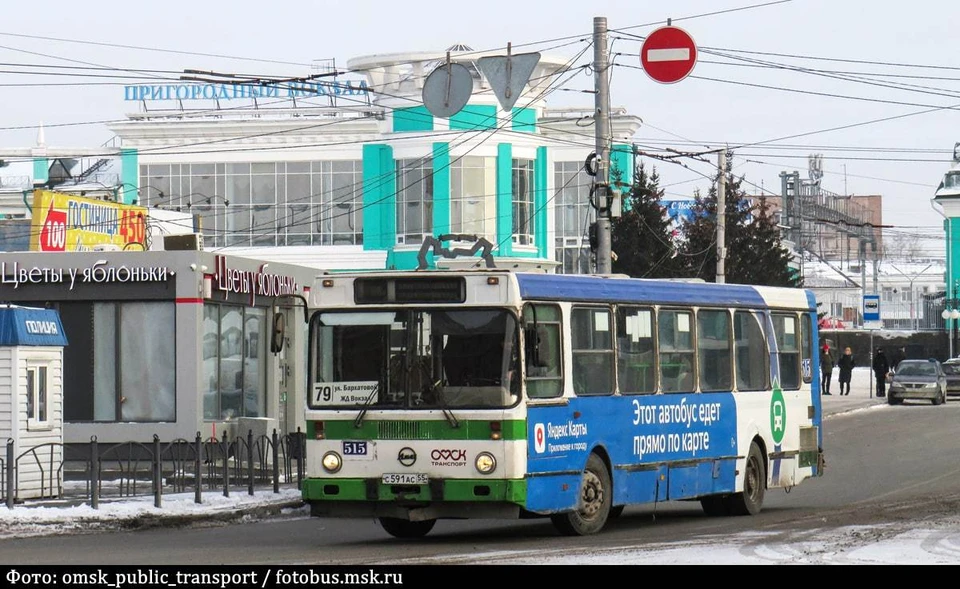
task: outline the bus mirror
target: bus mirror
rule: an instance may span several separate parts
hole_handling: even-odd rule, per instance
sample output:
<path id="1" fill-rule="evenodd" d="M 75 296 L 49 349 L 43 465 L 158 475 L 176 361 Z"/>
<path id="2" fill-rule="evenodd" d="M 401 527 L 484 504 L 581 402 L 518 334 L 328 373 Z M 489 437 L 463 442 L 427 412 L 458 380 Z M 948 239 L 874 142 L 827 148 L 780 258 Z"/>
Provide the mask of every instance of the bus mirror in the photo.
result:
<path id="1" fill-rule="evenodd" d="M 281 312 L 277 312 L 273 315 L 271 339 L 271 352 L 275 354 L 282 351 L 285 337 L 285 315 Z"/>

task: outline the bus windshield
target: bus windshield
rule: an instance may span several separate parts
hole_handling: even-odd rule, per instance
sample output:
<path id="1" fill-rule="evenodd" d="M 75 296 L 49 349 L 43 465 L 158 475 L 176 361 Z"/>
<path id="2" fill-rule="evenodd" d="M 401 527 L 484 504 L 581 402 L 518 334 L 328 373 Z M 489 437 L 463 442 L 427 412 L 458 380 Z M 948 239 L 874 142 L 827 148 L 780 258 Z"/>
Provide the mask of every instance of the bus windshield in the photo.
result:
<path id="1" fill-rule="evenodd" d="M 501 309 L 408 309 L 395 310 L 361 310 L 321 312 L 314 316 L 311 331 L 311 408 L 365 407 L 375 409 L 405 408 L 446 409 L 460 407 L 508 407 L 519 401 L 518 343 L 517 322 L 513 314 Z"/>

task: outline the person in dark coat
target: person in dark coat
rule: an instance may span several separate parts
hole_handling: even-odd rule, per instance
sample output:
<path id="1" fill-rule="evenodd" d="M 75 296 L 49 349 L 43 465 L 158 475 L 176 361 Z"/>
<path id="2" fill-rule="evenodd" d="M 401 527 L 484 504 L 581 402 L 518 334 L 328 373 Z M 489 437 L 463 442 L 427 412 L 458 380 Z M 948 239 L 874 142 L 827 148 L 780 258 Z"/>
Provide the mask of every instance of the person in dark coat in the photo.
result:
<path id="1" fill-rule="evenodd" d="M 895 372 L 899 364 L 902 360 L 906 359 L 906 352 L 905 347 L 899 347 L 894 353 L 891 359 L 890 365 L 890 369 Z"/>
<path id="2" fill-rule="evenodd" d="M 830 388 L 833 368 L 835 363 L 833 354 L 828 343 L 825 343 L 821 350 L 820 359 L 820 365 L 822 377 L 821 388 L 822 395 L 831 395 Z"/>
<path id="3" fill-rule="evenodd" d="M 852 351 L 850 347 L 846 347 L 843 353 L 838 360 L 836 365 L 839 372 L 838 377 L 840 389 L 839 393 L 841 396 L 850 394 L 850 385 L 852 374 L 852 370 L 856 365 L 855 359 L 852 355 Z"/>
<path id="4" fill-rule="evenodd" d="M 886 381 L 886 376 L 890 370 L 890 366 L 882 348 L 877 348 L 873 360 L 872 367 L 876 380 L 876 397 L 885 397 Z"/>

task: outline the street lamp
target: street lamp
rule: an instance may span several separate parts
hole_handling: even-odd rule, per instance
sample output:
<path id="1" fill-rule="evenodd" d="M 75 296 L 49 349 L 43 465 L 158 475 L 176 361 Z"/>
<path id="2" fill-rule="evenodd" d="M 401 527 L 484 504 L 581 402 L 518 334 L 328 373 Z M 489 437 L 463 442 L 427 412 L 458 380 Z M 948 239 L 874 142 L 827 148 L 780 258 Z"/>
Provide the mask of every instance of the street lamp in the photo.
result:
<path id="1" fill-rule="evenodd" d="M 954 326 L 960 318 L 960 299 L 945 299 L 945 307 L 941 314 L 942 318 L 946 321 L 952 320 L 954 323 L 946 323 L 946 327 L 948 331 L 949 355 L 950 359 L 954 357 Z"/>

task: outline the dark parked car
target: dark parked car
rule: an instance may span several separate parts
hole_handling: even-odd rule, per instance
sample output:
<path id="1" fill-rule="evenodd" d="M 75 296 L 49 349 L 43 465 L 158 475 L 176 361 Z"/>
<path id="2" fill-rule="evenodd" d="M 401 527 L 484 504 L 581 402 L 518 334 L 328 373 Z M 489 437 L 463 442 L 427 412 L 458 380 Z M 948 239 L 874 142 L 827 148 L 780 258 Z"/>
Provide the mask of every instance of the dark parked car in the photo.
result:
<path id="1" fill-rule="evenodd" d="M 960 358 L 951 358 L 942 363 L 942 367 L 946 376 L 947 382 L 947 395 L 960 395 Z"/>
<path id="2" fill-rule="evenodd" d="M 887 392 L 887 398 L 890 405 L 899 405 L 906 399 L 930 400 L 934 405 L 939 405 L 945 402 L 947 391 L 947 379 L 940 362 L 934 359 L 924 360 L 911 359 L 901 361 L 898 365 Z"/>

